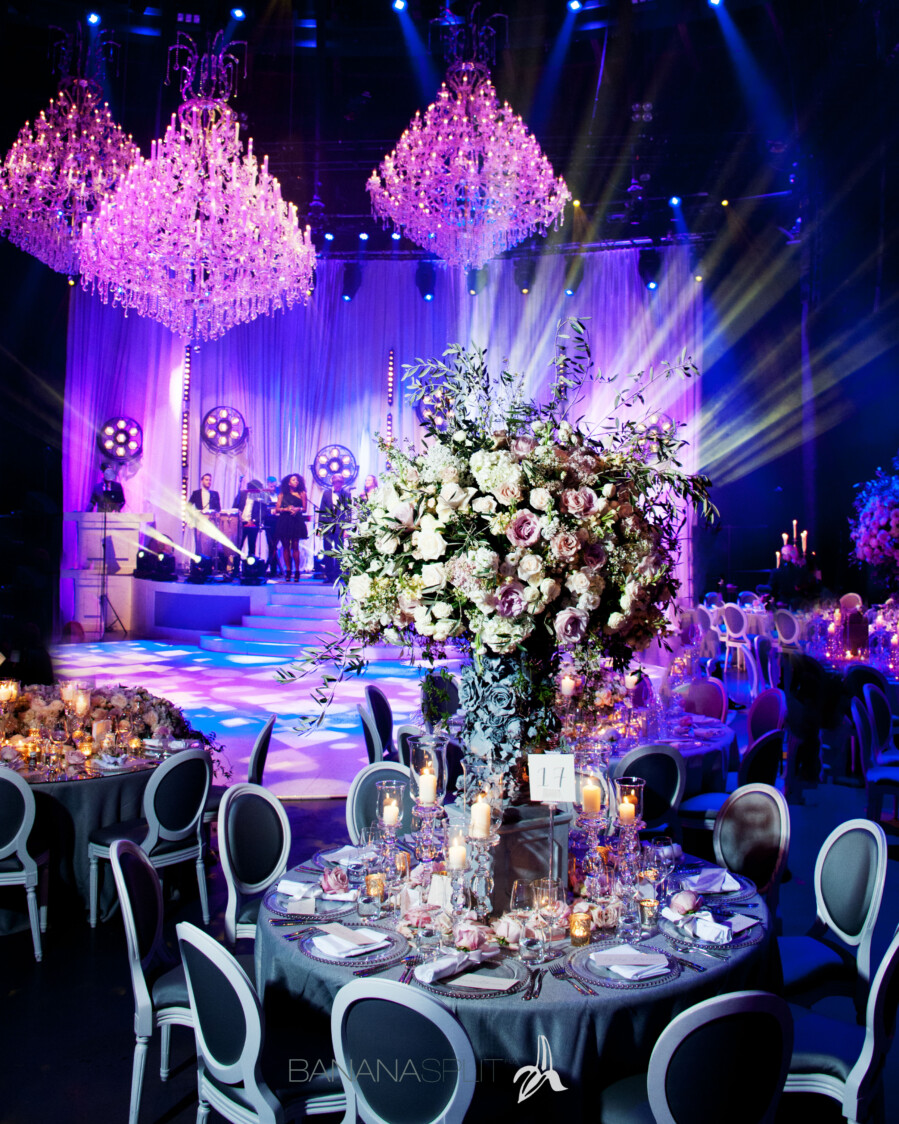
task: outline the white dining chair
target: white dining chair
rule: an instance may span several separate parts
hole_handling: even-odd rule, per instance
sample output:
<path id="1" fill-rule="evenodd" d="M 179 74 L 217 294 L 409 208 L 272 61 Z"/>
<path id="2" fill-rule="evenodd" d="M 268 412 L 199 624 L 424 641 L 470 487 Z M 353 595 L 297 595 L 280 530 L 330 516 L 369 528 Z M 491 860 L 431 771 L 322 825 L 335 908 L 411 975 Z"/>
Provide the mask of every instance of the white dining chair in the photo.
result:
<path id="1" fill-rule="evenodd" d="M 45 847 L 32 854 L 28 840 L 34 827 L 36 812 L 35 798 L 29 784 L 12 769 L 0 767 L 0 886 L 21 886 L 25 889 L 35 960 L 40 962 L 42 958 L 41 933 L 46 931 L 49 864 L 49 852 Z"/>

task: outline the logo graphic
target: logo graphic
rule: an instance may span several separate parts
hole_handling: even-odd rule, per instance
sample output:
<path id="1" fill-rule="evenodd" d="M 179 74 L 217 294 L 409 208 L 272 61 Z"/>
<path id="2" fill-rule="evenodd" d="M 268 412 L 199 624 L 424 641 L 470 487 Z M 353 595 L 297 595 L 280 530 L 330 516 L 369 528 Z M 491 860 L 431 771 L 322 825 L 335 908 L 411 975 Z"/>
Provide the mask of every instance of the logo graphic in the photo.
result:
<path id="1" fill-rule="evenodd" d="M 538 1041 L 538 1055 L 536 1064 L 522 1067 L 516 1072 L 513 1078 L 513 1084 L 523 1077 L 522 1085 L 519 1090 L 518 1100 L 519 1104 L 527 1099 L 537 1092 L 547 1080 L 554 1092 L 566 1091 L 567 1087 L 562 1084 L 560 1077 L 553 1067 L 551 1049 L 546 1036 L 540 1035 Z"/>

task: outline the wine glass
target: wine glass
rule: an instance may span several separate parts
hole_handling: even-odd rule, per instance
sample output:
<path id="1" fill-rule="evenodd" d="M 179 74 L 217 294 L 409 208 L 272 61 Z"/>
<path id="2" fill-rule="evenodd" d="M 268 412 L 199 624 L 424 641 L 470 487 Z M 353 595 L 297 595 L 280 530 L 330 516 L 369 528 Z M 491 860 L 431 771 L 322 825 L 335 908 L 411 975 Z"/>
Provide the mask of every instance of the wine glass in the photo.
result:
<path id="1" fill-rule="evenodd" d="M 511 886 L 509 912 L 515 918 L 523 921 L 530 915 L 534 901 L 532 883 L 525 879 L 516 879 Z"/>
<path id="2" fill-rule="evenodd" d="M 540 878 L 533 881 L 533 901 L 540 924 L 543 929 L 547 947 L 552 939 L 553 926 L 559 922 L 565 910 L 567 904 L 565 894 L 561 880 L 556 878 Z"/>
<path id="3" fill-rule="evenodd" d="M 667 886 L 668 880 L 675 868 L 676 863 L 674 842 L 670 836 L 657 836 L 653 842 L 654 862 L 660 877 L 660 889 L 659 898 L 661 899 L 664 895 L 662 891 L 667 892 Z"/>

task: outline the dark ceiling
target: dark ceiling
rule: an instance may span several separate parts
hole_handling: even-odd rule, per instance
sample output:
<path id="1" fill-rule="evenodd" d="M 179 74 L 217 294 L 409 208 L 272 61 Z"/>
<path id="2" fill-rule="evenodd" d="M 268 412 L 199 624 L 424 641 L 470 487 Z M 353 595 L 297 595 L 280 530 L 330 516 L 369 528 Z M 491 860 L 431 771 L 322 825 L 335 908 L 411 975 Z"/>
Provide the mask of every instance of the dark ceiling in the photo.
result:
<path id="1" fill-rule="evenodd" d="M 728 0 L 724 18 L 704 0 L 590 0 L 572 17 L 563 0 L 485 0 L 479 15 L 501 12 L 493 77 L 500 96 L 521 113 L 582 206 L 569 211 L 557 244 L 672 235 L 671 193 L 683 196 L 686 226 L 694 236 L 711 235 L 722 221 L 721 198 L 758 198 L 755 217 L 790 232 L 815 190 L 811 173 L 826 156 L 835 179 L 846 147 L 876 146 L 895 101 L 897 6 L 857 0 Z M 412 0 L 400 16 L 388 0 L 274 0 L 247 5 L 245 22 L 230 20 L 230 4 L 201 0 L 99 5 L 103 29 L 112 30 L 121 48 L 106 83 L 113 114 L 145 150 L 179 102 L 176 84 L 164 85 L 167 48 L 183 30 L 202 43 L 218 30 L 247 41 L 248 71 L 233 101 L 259 154 L 266 153 L 288 199 L 313 220 L 318 240 L 327 228 L 338 234 L 333 250 L 348 249 L 363 227 L 371 233 L 370 252 L 397 251 L 371 217 L 365 183 L 373 167 L 393 146 L 415 112 L 431 101 L 445 67 L 439 52 L 441 0 Z M 70 29 L 88 6 L 56 0 L 18 0 L 7 7 L 0 46 L 4 94 L 0 118 L 0 149 L 7 150 L 23 120 L 32 118 L 56 91 L 48 55 L 51 25 Z M 651 103 L 651 121 L 633 121 L 633 105 Z M 733 25 L 736 48 L 728 49 L 721 19 Z M 627 191 L 635 178 L 642 192 Z"/>

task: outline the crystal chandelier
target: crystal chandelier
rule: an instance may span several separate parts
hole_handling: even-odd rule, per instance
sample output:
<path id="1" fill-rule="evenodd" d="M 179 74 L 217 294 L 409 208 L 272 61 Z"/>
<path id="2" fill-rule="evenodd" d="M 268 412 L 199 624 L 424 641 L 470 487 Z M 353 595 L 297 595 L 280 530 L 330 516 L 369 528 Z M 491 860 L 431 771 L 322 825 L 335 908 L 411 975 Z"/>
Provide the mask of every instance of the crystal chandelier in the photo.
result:
<path id="1" fill-rule="evenodd" d="M 233 326 L 307 301 L 312 288 L 315 254 L 308 228 L 300 230 L 295 206 L 282 200 L 279 181 L 269 173 L 267 156 L 259 167 L 250 144 L 242 157 L 237 117 L 225 102 L 233 90 L 237 59 L 223 44 L 220 32 L 211 51 L 200 58 L 192 41 L 182 34 L 173 50 L 181 77 L 182 104 L 162 139 L 153 142 L 149 159 L 141 159 L 123 179 L 116 192 L 84 226 L 81 252 L 82 284 L 112 304 L 157 320 L 189 341 L 217 339 Z"/>
<path id="2" fill-rule="evenodd" d="M 452 62 L 436 100 L 422 116 L 418 112 L 393 152 L 386 157 L 367 183 L 375 216 L 394 223 L 407 237 L 452 265 L 479 269 L 490 259 L 536 232 L 545 235 L 553 223 L 558 223 L 570 193 L 562 177 L 556 177 L 550 163 L 520 117 L 515 114 L 507 102 L 500 105 L 486 62 L 471 59 Z"/>
<path id="3" fill-rule="evenodd" d="M 79 273 L 79 238 L 83 224 L 112 190 L 126 170 L 139 158 L 139 150 L 112 119 L 107 105 L 102 100 L 102 86 L 93 78 L 68 75 L 62 80 L 58 94 L 32 125 L 26 122 L 0 168 L 0 236 L 7 235 L 11 243 L 41 260 L 55 271 L 73 275 Z M 66 38 L 60 54 L 60 69 L 66 71 L 76 50 L 81 70 L 83 57 L 80 25 L 76 33 Z M 102 52 L 110 43 L 99 36 L 91 63 L 96 72 L 103 72 Z"/>

